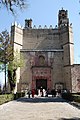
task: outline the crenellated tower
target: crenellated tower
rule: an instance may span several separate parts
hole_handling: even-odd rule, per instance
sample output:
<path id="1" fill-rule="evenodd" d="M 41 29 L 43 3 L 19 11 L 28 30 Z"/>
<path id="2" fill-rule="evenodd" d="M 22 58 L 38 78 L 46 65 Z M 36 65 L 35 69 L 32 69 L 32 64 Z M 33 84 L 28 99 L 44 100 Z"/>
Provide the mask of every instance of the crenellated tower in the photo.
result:
<path id="1" fill-rule="evenodd" d="M 68 14 L 67 10 L 62 10 L 64 9 L 60 10 L 59 9 L 58 20 L 58 26 L 60 34 L 60 38 L 61 44 L 60 42 L 61 45 L 64 50 L 64 66 L 67 66 L 75 64 L 74 63 L 74 46 L 73 37 L 72 26 L 69 25 L 69 21 Z"/>
<path id="2" fill-rule="evenodd" d="M 23 30 L 21 26 L 16 23 L 14 23 L 11 27 L 11 40 L 13 41 L 13 45 L 14 57 L 15 55 L 16 50 L 19 54 L 21 49 L 22 49 L 23 43 Z M 20 80 L 20 68 L 18 68 L 16 72 L 16 84 L 14 92 L 16 93 L 18 89 L 18 84 Z"/>
<path id="3" fill-rule="evenodd" d="M 58 24 L 59 28 L 63 26 L 68 26 L 69 24 L 68 11 L 63 9 L 62 7 L 62 10 L 59 10 L 58 19 Z"/>
<path id="4" fill-rule="evenodd" d="M 69 24 L 68 11 L 66 10 L 61 9 L 63 10 L 59 10 L 58 19 L 58 27 L 60 35 L 60 43 L 62 47 L 63 51 L 63 67 L 64 65 L 63 70 L 64 70 L 63 75 L 64 82 L 66 86 L 66 88 L 70 89 L 71 91 L 72 87 L 71 89 L 72 85 L 71 78 L 71 65 L 75 64 L 74 63 L 74 46 L 73 37 L 72 26 L 70 25 Z"/>

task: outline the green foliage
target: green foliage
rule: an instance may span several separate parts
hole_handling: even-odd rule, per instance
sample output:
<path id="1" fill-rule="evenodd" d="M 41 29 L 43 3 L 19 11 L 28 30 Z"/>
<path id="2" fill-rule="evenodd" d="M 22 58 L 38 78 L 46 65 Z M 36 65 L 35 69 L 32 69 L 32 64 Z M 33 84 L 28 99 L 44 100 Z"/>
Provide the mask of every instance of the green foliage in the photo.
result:
<path id="1" fill-rule="evenodd" d="M 9 53 L 10 55 L 10 51 L 12 51 L 12 46 L 11 41 L 9 36 L 9 32 L 8 34 L 7 30 L 3 31 L 0 33 L 0 62 L 3 63 L 7 63 L 9 60 L 9 55 L 10 57 Z M 9 49 L 10 49 L 10 50 L 9 51 Z"/>
<path id="2" fill-rule="evenodd" d="M 1 88 L 1 82 L 0 84 L 0 95 L 2 91 Z"/>
<path id="3" fill-rule="evenodd" d="M 73 99 L 73 97 L 71 93 L 69 92 L 65 92 L 67 93 L 62 93 L 62 98 L 68 100 L 68 101 L 72 101 Z"/>
<path id="4" fill-rule="evenodd" d="M 18 98 L 26 96 L 25 95 L 25 93 L 18 93 L 14 94 L 8 94 L 0 95 L 0 105 L 7 102 L 18 99 Z"/>
<path id="5" fill-rule="evenodd" d="M 9 40 L 9 34 L 7 30 L 5 30 L 1 32 L 0 35 L 0 45 L 2 50 L 5 50 L 7 47 Z"/>
<path id="6" fill-rule="evenodd" d="M 0 35 L 0 43 L 1 47 L 0 52 L 0 71 L 6 70 L 5 71 L 7 70 L 6 74 L 7 72 L 8 74 L 8 78 L 10 85 L 11 90 L 12 92 L 15 87 L 16 79 L 16 72 L 17 68 L 23 66 L 23 62 L 24 64 L 23 60 L 23 56 L 17 51 L 14 52 L 13 49 L 14 49 L 13 46 L 13 41 L 10 39 L 9 34 L 7 31 L 6 29 L 5 31 L 1 32 Z"/>
<path id="7" fill-rule="evenodd" d="M 73 95 L 73 99 L 75 102 L 79 102 L 80 104 L 80 95 L 75 94 Z"/>
<path id="8" fill-rule="evenodd" d="M 14 95 L 12 94 L 3 94 L 5 95 L 0 95 L 0 105 L 4 103 L 8 102 L 14 99 Z"/>
<path id="9" fill-rule="evenodd" d="M 9 61 L 8 68 L 8 78 L 10 85 L 11 91 L 13 91 L 15 87 L 16 81 L 16 71 L 19 67 L 23 66 L 24 62 L 22 54 L 21 56 L 20 53 L 19 54 L 17 50 L 15 53 L 14 51 L 14 54 L 13 61 Z"/>
<path id="10" fill-rule="evenodd" d="M 23 91 L 22 93 L 18 93 L 14 94 L 14 98 L 15 100 L 21 97 L 24 97 L 25 95 L 25 93 Z"/>
<path id="11" fill-rule="evenodd" d="M 15 53 L 14 51 L 14 54 L 13 61 L 10 61 L 8 67 L 8 68 L 10 71 L 17 70 L 17 68 L 23 66 L 24 65 L 24 61 L 23 57 L 20 53 L 19 54 L 17 50 Z"/>
<path id="12" fill-rule="evenodd" d="M 0 63 L 0 72 L 4 71 L 5 70 L 5 66 L 1 61 Z"/>

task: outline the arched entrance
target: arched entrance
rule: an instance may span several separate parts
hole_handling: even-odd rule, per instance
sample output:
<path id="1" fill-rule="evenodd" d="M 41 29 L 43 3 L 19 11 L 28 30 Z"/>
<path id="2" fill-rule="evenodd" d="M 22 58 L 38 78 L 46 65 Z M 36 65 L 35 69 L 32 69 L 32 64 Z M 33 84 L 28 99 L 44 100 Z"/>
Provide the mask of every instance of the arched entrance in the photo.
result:
<path id="1" fill-rule="evenodd" d="M 42 86 L 42 88 L 47 90 L 47 79 L 36 79 L 36 89 L 40 89 Z"/>
<path id="2" fill-rule="evenodd" d="M 49 67 L 33 67 L 32 70 L 32 89 L 40 89 L 40 87 L 43 87 L 45 89 L 50 89 L 51 91 L 52 87 L 51 74 L 51 68 Z"/>

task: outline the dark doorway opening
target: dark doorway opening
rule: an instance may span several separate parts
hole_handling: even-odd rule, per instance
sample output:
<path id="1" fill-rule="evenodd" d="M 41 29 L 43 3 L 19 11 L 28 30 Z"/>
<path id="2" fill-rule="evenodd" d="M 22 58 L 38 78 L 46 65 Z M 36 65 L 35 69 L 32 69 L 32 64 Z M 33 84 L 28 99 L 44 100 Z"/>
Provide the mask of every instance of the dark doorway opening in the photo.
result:
<path id="1" fill-rule="evenodd" d="M 36 79 L 36 89 L 40 89 L 42 86 L 42 88 L 47 90 L 47 79 Z"/>

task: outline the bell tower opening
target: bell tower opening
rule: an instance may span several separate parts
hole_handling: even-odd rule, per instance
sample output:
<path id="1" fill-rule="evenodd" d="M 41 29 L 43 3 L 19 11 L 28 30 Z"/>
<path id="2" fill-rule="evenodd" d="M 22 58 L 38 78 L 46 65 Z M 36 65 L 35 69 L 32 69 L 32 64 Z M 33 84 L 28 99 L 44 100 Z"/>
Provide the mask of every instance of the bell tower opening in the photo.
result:
<path id="1" fill-rule="evenodd" d="M 58 19 L 58 26 L 59 28 L 63 26 L 68 26 L 69 24 L 68 11 L 63 9 L 62 7 L 62 10 L 59 10 Z"/>

